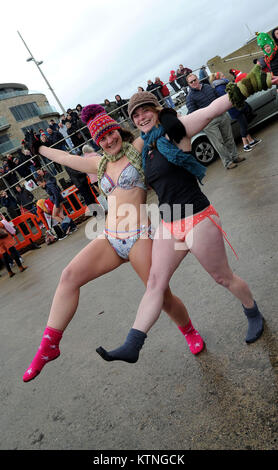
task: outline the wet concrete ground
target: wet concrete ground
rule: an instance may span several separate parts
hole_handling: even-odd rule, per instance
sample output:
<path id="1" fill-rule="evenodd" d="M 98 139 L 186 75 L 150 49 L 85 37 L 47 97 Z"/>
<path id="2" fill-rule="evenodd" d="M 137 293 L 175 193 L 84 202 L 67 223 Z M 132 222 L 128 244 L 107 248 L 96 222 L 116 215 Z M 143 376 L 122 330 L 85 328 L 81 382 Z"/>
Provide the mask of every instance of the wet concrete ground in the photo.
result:
<path id="1" fill-rule="evenodd" d="M 238 262 L 227 245 L 230 263 L 235 272 L 247 281 L 266 319 L 265 333 L 260 340 L 249 346 L 244 341 L 247 324 L 239 302 L 213 281 L 192 256 L 188 256 L 173 277 L 171 288 L 186 304 L 194 323 L 206 340 L 206 350 L 198 357 L 192 356 L 176 326 L 163 314 L 148 336 L 138 362 L 134 365 L 104 362 L 94 350 L 100 345 L 112 349 L 122 343 L 133 322 L 138 304 L 144 292 L 143 286 L 128 264 L 82 288 L 79 310 L 63 336 L 60 358 L 46 366 L 38 378 L 27 384 L 22 382 L 22 375 L 37 350 L 46 321 L 54 292 L 62 269 L 87 242 L 84 233 L 85 223 L 70 237 L 49 247 L 26 253 L 23 257 L 29 269 L 9 280 L 3 270 L 0 280 L 1 311 L 0 358 L 0 412 L 1 428 L 0 449 L 117 450 L 139 449 L 158 450 L 201 450 L 278 449 L 277 390 L 278 362 L 277 272 L 278 143 L 277 122 L 275 121 L 255 134 L 264 141 L 246 155 L 247 160 L 233 170 L 225 171 L 218 160 L 210 166 L 204 190 L 221 215 L 223 227 L 239 256 Z"/>

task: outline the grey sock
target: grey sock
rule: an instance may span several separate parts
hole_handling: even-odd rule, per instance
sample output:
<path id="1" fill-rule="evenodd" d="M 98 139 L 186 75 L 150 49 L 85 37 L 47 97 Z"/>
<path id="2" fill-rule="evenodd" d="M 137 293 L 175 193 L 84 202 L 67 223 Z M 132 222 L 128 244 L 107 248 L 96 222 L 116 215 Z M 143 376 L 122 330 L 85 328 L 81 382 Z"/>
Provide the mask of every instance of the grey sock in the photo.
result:
<path id="1" fill-rule="evenodd" d="M 107 351 L 101 346 L 95 350 L 104 360 L 109 361 L 119 360 L 124 361 L 129 363 L 133 363 L 137 362 L 139 355 L 141 349 L 147 336 L 144 332 L 132 328 L 129 332 L 125 342 L 123 345 L 116 349 L 111 351 Z"/>
<path id="2" fill-rule="evenodd" d="M 246 337 L 246 343 L 252 343 L 254 342 L 262 335 L 264 327 L 264 320 L 262 315 L 259 310 L 255 301 L 254 302 L 254 307 L 250 308 L 243 307 L 244 312 L 248 320 L 248 329 Z"/>

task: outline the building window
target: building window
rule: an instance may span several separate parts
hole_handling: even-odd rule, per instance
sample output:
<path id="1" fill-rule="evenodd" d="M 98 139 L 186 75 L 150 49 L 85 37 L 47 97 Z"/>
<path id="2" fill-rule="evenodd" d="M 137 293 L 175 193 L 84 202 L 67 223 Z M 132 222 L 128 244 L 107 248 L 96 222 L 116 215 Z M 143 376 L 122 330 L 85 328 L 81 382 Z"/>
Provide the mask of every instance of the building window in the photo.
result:
<path id="1" fill-rule="evenodd" d="M 5 134 L 1 135 L 0 136 L 0 144 L 4 143 L 9 141 L 9 136 Z"/>
<path id="2" fill-rule="evenodd" d="M 34 129 L 32 130 L 36 133 L 39 133 L 39 130 L 42 129 L 45 131 L 49 126 L 48 122 L 44 120 L 37 123 L 35 123 L 31 125 L 21 128 L 21 129 L 24 135 L 26 131 L 29 130 Z"/>
<path id="3" fill-rule="evenodd" d="M 10 106 L 10 110 L 17 122 L 18 121 L 23 121 L 39 115 L 39 109 L 38 105 L 34 102 L 30 102 L 32 103 L 28 103 L 11 107 Z"/>

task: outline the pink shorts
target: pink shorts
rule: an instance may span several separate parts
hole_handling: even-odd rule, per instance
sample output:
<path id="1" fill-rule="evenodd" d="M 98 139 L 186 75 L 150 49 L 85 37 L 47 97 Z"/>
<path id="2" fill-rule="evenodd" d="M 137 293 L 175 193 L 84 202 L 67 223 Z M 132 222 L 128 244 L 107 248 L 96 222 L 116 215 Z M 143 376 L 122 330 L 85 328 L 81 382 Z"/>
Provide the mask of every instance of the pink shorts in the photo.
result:
<path id="1" fill-rule="evenodd" d="M 171 222 L 165 222 L 162 220 L 163 225 L 164 225 L 177 240 L 181 241 L 185 241 L 188 234 L 197 224 L 206 218 L 209 218 L 217 227 L 222 233 L 224 238 L 231 248 L 237 258 L 239 258 L 229 241 L 226 234 L 220 225 L 217 224 L 213 218 L 210 217 L 213 215 L 219 216 L 219 215 L 215 208 L 211 205 L 202 211 L 196 214 L 192 217 L 188 217 L 184 219 L 178 220 Z"/>

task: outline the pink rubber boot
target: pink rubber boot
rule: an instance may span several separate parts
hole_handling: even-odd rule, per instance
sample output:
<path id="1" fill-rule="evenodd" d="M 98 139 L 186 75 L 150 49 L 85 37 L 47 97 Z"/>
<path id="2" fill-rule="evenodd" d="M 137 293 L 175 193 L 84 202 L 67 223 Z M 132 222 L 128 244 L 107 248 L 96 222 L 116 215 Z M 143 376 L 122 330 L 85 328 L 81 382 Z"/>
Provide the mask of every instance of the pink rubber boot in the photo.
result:
<path id="1" fill-rule="evenodd" d="M 178 327 L 179 329 L 182 333 L 184 335 L 189 347 L 190 351 L 195 355 L 199 354 L 204 348 L 204 342 L 198 331 L 194 328 L 190 320 L 189 319 L 189 323 L 184 327 Z"/>
<path id="2" fill-rule="evenodd" d="M 39 374 L 46 363 L 51 361 L 55 359 L 60 356 L 59 344 L 62 337 L 62 331 L 50 327 L 46 327 L 43 336 L 41 343 L 37 352 L 33 360 L 23 376 L 23 381 L 27 382 L 35 378 Z"/>

